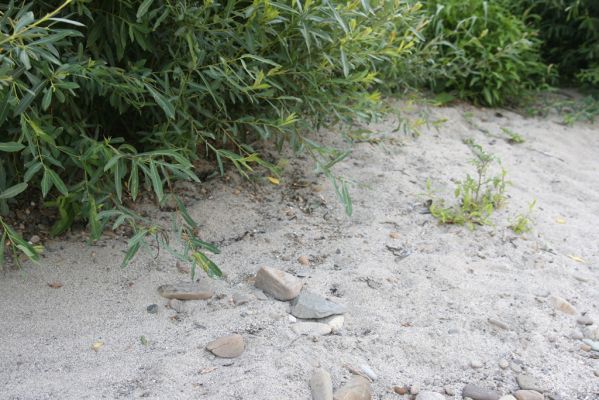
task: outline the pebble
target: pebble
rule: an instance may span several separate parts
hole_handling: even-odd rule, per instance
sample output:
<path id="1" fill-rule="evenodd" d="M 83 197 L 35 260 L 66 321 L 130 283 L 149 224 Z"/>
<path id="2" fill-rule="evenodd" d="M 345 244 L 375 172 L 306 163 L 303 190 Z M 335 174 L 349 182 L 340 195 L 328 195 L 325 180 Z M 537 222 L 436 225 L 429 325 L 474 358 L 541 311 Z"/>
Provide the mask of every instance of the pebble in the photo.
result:
<path id="1" fill-rule="evenodd" d="M 360 364 L 360 371 L 369 378 L 370 378 L 371 381 L 373 381 L 377 380 L 378 376 L 370 366 L 366 364 L 362 364 L 361 366 Z"/>
<path id="2" fill-rule="evenodd" d="M 169 308 L 173 309 L 174 310 L 178 313 L 186 312 L 187 311 L 186 306 L 186 302 L 176 299 L 170 299 L 168 303 Z"/>
<path id="3" fill-rule="evenodd" d="M 495 326 L 505 330 L 509 330 L 509 326 L 505 323 L 501 321 L 491 318 L 489 318 L 488 321 L 491 324 Z"/>
<path id="4" fill-rule="evenodd" d="M 310 380 L 309 383 L 313 400 L 333 400 L 333 388 L 331 376 L 328 371 L 320 368 L 314 371 Z"/>
<path id="5" fill-rule="evenodd" d="M 235 334 L 221 337 L 211 342 L 206 345 L 206 349 L 215 355 L 222 358 L 235 358 L 239 356 L 244 352 L 245 348 L 245 342 L 242 336 L 238 334 Z"/>
<path id="6" fill-rule="evenodd" d="M 163 285 L 158 288 L 158 293 L 163 297 L 168 299 L 189 300 L 204 300 L 209 299 L 213 296 L 213 292 L 208 283 L 204 281 L 198 282 L 179 282 L 175 284 L 171 284 Z"/>
<path id="7" fill-rule="evenodd" d="M 233 303 L 237 306 L 238 306 L 246 304 L 250 302 L 252 298 L 248 295 L 240 292 L 237 292 L 232 295 Z"/>
<path id="8" fill-rule="evenodd" d="M 576 330 L 572 332 L 570 336 L 571 336 L 571 338 L 576 340 L 580 340 L 584 338 L 583 333 L 578 330 Z"/>
<path id="9" fill-rule="evenodd" d="M 514 396 L 510 395 L 504 395 L 506 396 L 502 396 L 499 400 L 516 400 L 516 398 Z"/>
<path id="10" fill-rule="evenodd" d="M 301 292 L 292 303 L 291 310 L 291 314 L 299 318 L 310 319 L 319 319 L 338 314 L 342 314 L 346 312 L 346 307 L 342 305 L 333 302 L 319 295 L 309 292 Z"/>
<path id="11" fill-rule="evenodd" d="M 529 375 L 521 374 L 520 374 L 516 376 L 516 380 L 520 389 L 527 390 L 532 390 L 540 392 L 544 392 L 546 390 L 545 389 L 541 387 L 535 378 Z"/>
<path id="12" fill-rule="evenodd" d="M 570 303 L 566 300 L 558 296 L 553 296 L 552 299 L 553 304 L 556 309 L 564 313 L 571 315 L 576 315 L 577 313 L 576 308 Z"/>
<path id="13" fill-rule="evenodd" d="M 289 322 L 292 323 L 296 323 L 297 321 L 297 319 L 292 315 L 288 315 Z"/>
<path id="14" fill-rule="evenodd" d="M 590 317 L 586 316 L 581 316 L 577 318 L 577 323 L 581 325 L 593 325 L 594 322 Z"/>
<path id="15" fill-rule="evenodd" d="M 256 290 L 254 294 L 257 300 L 263 301 L 268 300 L 268 298 L 264 293 L 263 291 L 259 290 L 257 292 Z"/>
<path id="16" fill-rule="evenodd" d="M 518 400 L 544 400 L 544 395 L 536 391 L 530 390 L 519 390 L 514 393 L 515 398 Z"/>
<path id="17" fill-rule="evenodd" d="M 471 384 L 467 384 L 462 391 L 462 397 L 469 397 L 475 400 L 498 400 L 500 396 L 497 392 L 490 390 Z"/>
<path id="18" fill-rule="evenodd" d="M 479 360 L 471 360 L 470 362 L 470 366 L 475 369 L 478 369 L 483 367 L 483 363 Z"/>
<path id="19" fill-rule="evenodd" d="M 441 394 L 436 392 L 428 391 L 422 391 L 417 395 L 415 400 L 445 400 L 445 397 Z"/>
<path id="20" fill-rule="evenodd" d="M 599 326 L 585 326 L 582 331 L 583 336 L 586 338 L 593 340 L 599 340 Z"/>
<path id="21" fill-rule="evenodd" d="M 401 234 L 398 232 L 391 232 L 389 235 L 389 237 L 393 239 L 397 239 L 401 238 Z"/>
<path id="22" fill-rule="evenodd" d="M 444 388 L 445 393 L 450 396 L 454 396 L 455 395 L 455 391 L 453 387 L 450 385 L 445 385 Z"/>
<path id="23" fill-rule="evenodd" d="M 420 385 L 418 384 L 412 384 L 410 388 L 410 394 L 415 395 L 419 393 L 420 391 Z"/>
<path id="24" fill-rule="evenodd" d="M 41 240 L 39 236 L 38 235 L 34 235 L 30 238 L 29 242 L 34 245 L 40 243 Z"/>
<path id="25" fill-rule="evenodd" d="M 499 367 L 503 369 L 505 369 L 509 367 L 509 362 L 505 359 L 503 359 L 499 361 Z"/>
<path id="26" fill-rule="evenodd" d="M 394 392 L 400 395 L 404 395 L 408 392 L 408 388 L 404 386 L 394 386 L 393 391 L 394 389 Z"/>
<path id="27" fill-rule="evenodd" d="M 599 341 L 594 341 L 590 339 L 583 339 L 583 343 L 584 343 L 589 346 L 590 346 L 593 351 L 599 351 Z"/>
<path id="28" fill-rule="evenodd" d="M 591 351 L 592 347 L 590 345 L 586 344 L 582 344 L 580 347 L 581 350 L 587 352 Z"/>
<path id="29" fill-rule="evenodd" d="M 367 378 L 358 375 L 354 375 L 348 382 L 336 391 L 333 397 L 334 400 L 371 400 L 371 390 L 370 383 Z"/>
<path id="30" fill-rule="evenodd" d="M 594 375 L 597 377 L 599 377 L 599 369 L 595 369 L 594 371 Z"/>
<path id="31" fill-rule="evenodd" d="M 327 324 L 315 322 L 299 322 L 292 325 L 291 328 L 296 334 L 301 335 L 310 335 L 314 336 L 327 335 L 331 333 L 331 327 Z"/>
<path id="32" fill-rule="evenodd" d="M 510 366 L 511 370 L 517 373 L 523 372 L 522 371 L 522 367 L 519 365 L 515 363 L 511 363 Z"/>
<path id="33" fill-rule="evenodd" d="M 147 312 L 151 314 L 156 314 L 158 311 L 158 305 L 156 304 L 151 304 L 147 306 Z"/>
<path id="34" fill-rule="evenodd" d="M 332 333 L 336 333 L 340 331 L 343 328 L 345 319 L 343 315 L 336 315 L 330 317 L 326 319 L 326 323 L 331 327 Z"/>
<path id="35" fill-rule="evenodd" d="M 306 256 L 300 256 L 297 260 L 300 264 L 306 266 L 310 265 L 310 262 L 308 257 Z"/>
<path id="36" fill-rule="evenodd" d="M 303 285 L 303 281 L 286 272 L 269 267 L 261 267 L 256 275 L 255 286 L 270 294 L 275 298 L 282 301 L 292 300 L 299 295 Z"/>

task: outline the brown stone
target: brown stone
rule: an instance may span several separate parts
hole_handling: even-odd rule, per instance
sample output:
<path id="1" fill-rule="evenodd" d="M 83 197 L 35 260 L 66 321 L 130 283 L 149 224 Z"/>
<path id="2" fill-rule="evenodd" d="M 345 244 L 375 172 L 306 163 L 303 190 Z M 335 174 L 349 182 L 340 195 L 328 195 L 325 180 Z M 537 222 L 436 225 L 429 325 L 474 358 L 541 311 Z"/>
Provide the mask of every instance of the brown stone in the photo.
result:
<path id="1" fill-rule="evenodd" d="M 536 391 L 530 390 L 517 390 L 514 395 L 517 400 L 544 400 L 544 395 Z"/>
<path id="2" fill-rule="evenodd" d="M 347 383 L 336 391 L 333 398 L 335 400 L 371 400 L 371 394 L 370 381 L 366 378 L 358 375 L 354 375 Z"/>
<path id="3" fill-rule="evenodd" d="M 556 309 L 564 313 L 571 315 L 576 315 L 577 313 L 576 308 L 566 300 L 560 297 L 556 296 L 552 297 L 553 304 Z"/>
<path id="4" fill-rule="evenodd" d="M 268 267 L 263 267 L 257 272 L 256 277 L 255 286 L 260 289 L 261 289 L 279 300 L 285 301 L 290 300 L 298 296 L 303 286 L 303 281 L 283 271 Z"/>
<path id="5" fill-rule="evenodd" d="M 181 282 L 174 284 L 161 285 L 158 289 L 158 293 L 163 297 L 168 299 L 189 300 L 203 300 L 211 298 L 213 296 L 213 292 L 207 282 L 203 281 L 199 282 Z"/>
<path id="6" fill-rule="evenodd" d="M 245 349 L 245 344 L 244 340 L 242 336 L 238 334 L 232 334 L 234 335 L 225 336 L 217 339 L 207 344 L 206 349 L 213 353 L 215 355 L 222 358 L 235 358 L 241 355 Z"/>

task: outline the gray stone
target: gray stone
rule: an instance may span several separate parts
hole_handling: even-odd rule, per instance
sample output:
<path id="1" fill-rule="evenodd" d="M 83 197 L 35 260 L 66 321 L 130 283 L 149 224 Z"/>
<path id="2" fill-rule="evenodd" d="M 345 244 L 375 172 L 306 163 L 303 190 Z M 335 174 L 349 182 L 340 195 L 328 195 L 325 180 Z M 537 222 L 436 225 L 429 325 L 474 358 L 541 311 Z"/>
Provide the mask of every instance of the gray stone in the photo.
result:
<path id="1" fill-rule="evenodd" d="M 475 400 L 499 400 L 500 396 L 497 392 L 487 389 L 471 384 L 467 384 L 462 391 L 462 397 L 469 397 Z"/>
<path id="2" fill-rule="evenodd" d="M 327 324 L 320 323 L 316 322 L 299 322 L 292 325 L 291 328 L 296 334 L 301 335 L 307 335 L 316 336 L 327 335 L 331 333 L 331 327 Z"/>
<path id="3" fill-rule="evenodd" d="M 156 314 L 158 311 L 158 305 L 156 304 L 149 304 L 151 305 L 147 306 L 147 312 L 151 314 Z"/>
<path id="4" fill-rule="evenodd" d="M 299 318 L 310 319 L 315 319 L 324 318 L 333 315 L 342 314 L 346 312 L 346 307 L 333 302 L 319 295 L 308 292 L 302 292 L 292 303 L 291 310 L 291 314 Z"/>
<path id="5" fill-rule="evenodd" d="M 366 364 L 362 364 L 360 367 L 360 371 L 369 378 L 370 378 L 371 381 L 374 381 L 378 379 L 377 375 L 374 371 L 370 366 Z"/>
<path id="6" fill-rule="evenodd" d="M 354 375 L 349 381 L 335 392 L 334 396 L 334 400 L 371 400 L 371 390 L 370 383 L 367 378 L 358 375 Z"/>
<path id="7" fill-rule="evenodd" d="M 345 319 L 343 315 L 335 315 L 326 318 L 322 321 L 327 323 L 331 328 L 332 332 L 335 333 L 339 332 L 343 328 L 344 322 Z"/>
<path id="8" fill-rule="evenodd" d="M 540 392 L 544 392 L 546 390 L 545 389 L 541 387 L 535 378 L 531 376 L 523 374 L 519 374 L 516 378 L 518 384 L 520 388 L 520 389 L 527 390 L 532 390 Z"/>
<path id="9" fill-rule="evenodd" d="M 252 296 L 239 292 L 237 292 L 232 295 L 233 303 L 237 306 L 243 305 L 248 303 L 252 300 Z"/>
<path id="10" fill-rule="evenodd" d="M 445 400 L 445 397 L 441 394 L 436 392 L 428 391 L 422 391 L 417 395 L 415 400 Z"/>
<path id="11" fill-rule="evenodd" d="M 312 398 L 314 400 L 333 400 L 333 389 L 331 376 L 326 370 L 318 368 L 314 371 L 311 378 L 309 382 L 311 390 Z"/>
<path id="12" fill-rule="evenodd" d="M 597 377 L 599 377 L 599 369 L 595 369 L 594 371 L 594 375 Z"/>
<path id="13" fill-rule="evenodd" d="M 174 310 L 178 313 L 182 313 L 187 311 L 186 303 L 187 302 L 176 299 L 170 299 L 168 303 L 169 308 L 173 309 Z"/>
<path id="14" fill-rule="evenodd" d="M 505 369 L 509 367 L 509 362 L 505 359 L 503 359 L 499 361 L 499 364 L 500 368 Z"/>
<path id="15" fill-rule="evenodd" d="M 536 391 L 530 390 L 519 390 L 514 393 L 515 398 L 518 400 L 544 400 L 544 395 Z"/>
<path id="16" fill-rule="evenodd" d="M 571 338 L 576 340 L 580 340 L 584 338 L 583 334 L 579 330 L 575 330 L 570 334 Z"/>
<path id="17" fill-rule="evenodd" d="M 254 294 L 257 299 L 261 301 L 269 300 L 268 299 L 268 298 L 264 293 L 262 290 L 256 290 Z"/>
<path id="18" fill-rule="evenodd" d="M 586 338 L 593 340 L 599 340 L 599 326 L 585 326 L 582 331 L 583 336 Z"/>
<path id="19" fill-rule="evenodd" d="M 505 323 L 499 320 L 491 318 L 489 318 L 488 321 L 490 324 L 495 326 L 501 329 L 508 330 L 509 330 L 509 326 Z"/>
<path id="20" fill-rule="evenodd" d="M 553 304 L 556 309 L 564 313 L 571 315 L 576 315 L 577 313 L 576 308 L 566 300 L 558 296 L 553 296 L 552 299 Z"/>
<path id="21" fill-rule="evenodd" d="M 593 325 L 594 321 L 588 316 L 581 316 L 577 318 L 577 323 L 581 325 Z"/>
<path id="22" fill-rule="evenodd" d="M 478 360 L 475 359 L 470 361 L 470 366 L 475 369 L 478 369 L 483 367 L 483 363 L 479 360 Z"/>
<path id="23" fill-rule="evenodd" d="M 510 395 L 506 395 L 502 396 L 499 400 L 516 400 L 516 398 L 514 396 Z"/>
<path id="24" fill-rule="evenodd" d="M 453 387 L 454 386 L 449 385 L 445 385 L 444 388 L 445 393 L 450 396 L 454 396 L 455 395 L 455 391 Z"/>
<path id="25" fill-rule="evenodd" d="M 303 285 L 303 281 L 286 272 L 268 267 L 261 267 L 256 275 L 255 286 L 260 289 L 271 295 L 275 298 L 282 301 L 287 301 L 293 299 L 298 296 Z"/>
<path id="26" fill-rule="evenodd" d="M 207 344 L 206 349 L 213 353 L 215 355 L 222 358 L 235 358 L 241 355 L 245 349 L 245 342 L 242 336 L 238 334 L 232 334 L 234 335 L 225 336 L 217 339 Z"/>
<path id="27" fill-rule="evenodd" d="M 171 284 L 163 285 L 158 288 L 158 293 L 163 297 L 168 299 L 189 300 L 203 300 L 211 298 L 213 296 L 213 292 L 208 283 L 204 281 L 198 282 L 179 282 L 175 284 Z"/>
<path id="28" fill-rule="evenodd" d="M 590 339 L 583 339 L 582 341 L 589 346 L 590 346 L 593 351 L 599 351 L 599 341 L 595 341 Z"/>

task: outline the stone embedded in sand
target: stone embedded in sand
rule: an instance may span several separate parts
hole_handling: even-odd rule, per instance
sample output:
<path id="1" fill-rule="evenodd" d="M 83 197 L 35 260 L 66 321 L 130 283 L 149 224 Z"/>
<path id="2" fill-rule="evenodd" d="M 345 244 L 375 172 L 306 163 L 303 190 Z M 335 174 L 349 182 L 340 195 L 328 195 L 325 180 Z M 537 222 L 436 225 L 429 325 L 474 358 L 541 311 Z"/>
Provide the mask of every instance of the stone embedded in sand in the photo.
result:
<path id="1" fill-rule="evenodd" d="M 146 309 L 148 313 L 152 314 L 156 314 L 158 311 L 158 305 L 156 304 L 149 304 Z"/>
<path id="2" fill-rule="evenodd" d="M 235 292 L 232 297 L 233 303 L 237 306 L 243 305 L 248 303 L 252 300 L 252 296 L 239 292 Z"/>
<path id="3" fill-rule="evenodd" d="M 332 333 L 336 333 L 340 331 L 343 327 L 345 319 L 343 315 L 334 315 L 322 320 L 322 322 L 325 322 L 331 327 Z"/>
<path id="4" fill-rule="evenodd" d="M 336 391 L 334 395 L 334 400 L 371 400 L 371 392 L 370 383 L 367 378 L 358 375 L 354 375 L 347 383 Z"/>
<path id="5" fill-rule="evenodd" d="M 333 400 L 333 389 L 331 376 L 326 370 L 318 368 L 314 371 L 311 378 L 309 382 L 311 390 L 312 398 L 314 400 Z"/>
<path id="6" fill-rule="evenodd" d="M 586 316 L 581 316 L 577 318 L 577 323 L 581 325 L 593 325 L 594 322 L 590 317 Z"/>
<path id="7" fill-rule="evenodd" d="M 595 341 L 590 339 L 586 339 L 586 338 L 582 340 L 584 344 L 588 345 L 593 351 L 599 351 L 599 341 Z"/>
<path id="8" fill-rule="evenodd" d="M 462 393 L 462 397 L 469 397 L 474 400 L 498 400 L 500 396 L 497 392 L 476 386 L 477 385 L 468 384 L 463 388 Z"/>
<path id="9" fill-rule="evenodd" d="M 558 296 L 553 296 L 552 299 L 553 304 L 556 309 L 564 313 L 571 315 L 576 315 L 577 313 L 576 308 L 566 300 Z"/>
<path id="10" fill-rule="evenodd" d="M 213 296 L 213 292 L 207 282 L 202 281 L 200 282 L 179 282 L 175 284 L 171 284 L 163 285 L 158 288 L 158 293 L 163 297 L 168 299 L 189 300 L 203 300 L 211 298 Z"/>
<path id="11" fill-rule="evenodd" d="M 507 369 L 509 366 L 509 362 L 507 360 L 503 359 L 499 361 L 499 367 L 502 369 Z"/>
<path id="12" fill-rule="evenodd" d="M 268 293 L 279 300 L 285 301 L 293 299 L 298 296 L 303 285 L 303 281 L 283 271 L 268 267 L 262 267 L 256 274 L 255 286 L 260 289 Z"/>
<path id="13" fill-rule="evenodd" d="M 535 378 L 531 376 L 523 374 L 519 374 L 518 376 L 517 374 L 516 380 L 520 388 L 520 389 L 527 390 L 532 390 L 540 392 L 544 392 L 546 390 L 540 386 Z"/>
<path id="14" fill-rule="evenodd" d="M 499 400 L 516 400 L 516 398 L 514 396 L 510 395 L 506 395 L 502 396 Z"/>
<path id="15" fill-rule="evenodd" d="M 474 359 L 470 361 L 470 366 L 474 369 L 478 369 L 483 367 L 483 363 L 479 360 L 478 359 Z"/>
<path id="16" fill-rule="evenodd" d="M 530 390 L 517 390 L 514 395 L 517 400 L 544 400 L 544 395 L 536 391 Z"/>
<path id="17" fill-rule="evenodd" d="M 301 256 L 298 258 L 298 262 L 302 265 L 306 266 L 310 265 L 310 261 L 308 257 L 306 256 Z"/>
<path id="18" fill-rule="evenodd" d="M 235 358 L 241 355 L 245 349 L 245 344 L 244 340 L 242 336 L 238 334 L 232 334 L 234 335 L 225 336 L 217 339 L 211 342 L 206 345 L 206 349 L 213 353 L 215 355 L 222 358 Z"/>
<path id="19" fill-rule="evenodd" d="M 333 315 L 342 314 L 346 312 L 346 307 L 333 302 L 319 295 L 308 292 L 302 292 L 292 303 L 291 310 L 291 314 L 299 318 L 310 319 L 318 319 L 327 317 Z"/>
<path id="20" fill-rule="evenodd" d="M 422 391 L 416 396 L 415 400 L 445 400 L 445 396 L 439 393 L 430 391 Z"/>
<path id="21" fill-rule="evenodd" d="M 394 386 L 393 391 L 398 394 L 403 395 L 407 393 L 408 392 L 408 388 L 404 386 Z"/>
<path id="22" fill-rule="evenodd" d="M 301 335 L 305 335 L 318 336 L 327 335 L 331 333 L 331 327 L 327 324 L 315 322 L 300 322 L 292 325 L 291 328 L 296 334 Z"/>

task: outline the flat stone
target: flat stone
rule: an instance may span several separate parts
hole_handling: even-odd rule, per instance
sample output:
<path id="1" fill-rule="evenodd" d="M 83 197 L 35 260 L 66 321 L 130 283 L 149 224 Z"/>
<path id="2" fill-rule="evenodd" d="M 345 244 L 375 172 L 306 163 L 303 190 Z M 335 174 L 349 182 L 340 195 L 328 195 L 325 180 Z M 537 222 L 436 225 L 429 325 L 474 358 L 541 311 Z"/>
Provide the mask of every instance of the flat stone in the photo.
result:
<path id="1" fill-rule="evenodd" d="M 586 316 L 581 316 L 577 318 L 577 323 L 581 325 L 593 325 L 594 322 L 590 317 Z"/>
<path id="2" fill-rule="evenodd" d="M 585 326 L 582 330 L 583 337 L 586 338 L 593 340 L 599 340 L 599 326 Z"/>
<path id="3" fill-rule="evenodd" d="M 599 369 L 595 369 L 594 371 L 594 375 L 597 377 L 599 377 Z"/>
<path id="4" fill-rule="evenodd" d="M 501 329 L 505 330 L 509 330 L 509 326 L 505 323 L 499 320 L 491 318 L 489 318 L 488 321 L 490 324 L 495 326 Z"/>
<path id="5" fill-rule="evenodd" d="M 331 327 L 332 333 L 336 333 L 340 331 L 343 328 L 345 319 L 343 315 L 335 315 L 327 318 L 322 321 L 325 322 Z"/>
<path id="6" fill-rule="evenodd" d="M 296 334 L 301 335 L 309 335 L 316 336 L 327 335 L 331 333 L 331 327 L 327 324 L 315 322 L 299 322 L 292 325 L 291 328 Z"/>
<path id="7" fill-rule="evenodd" d="M 370 366 L 366 364 L 362 364 L 361 366 L 360 364 L 360 371 L 369 378 L 370 378 L 371 381 L 373 381 L 377 380 L 378 376 Z"/>
<path id="8" fill-rule="evenodd" d="M 349 381 L 335 392 L 333 399 L 336 400 L 371 400 L 371 390 L 370 383 L 367 378 L 358 375 L 354 375 Z"/>
<path id="9" fill-rule="evenodd" d="M 536 391 L 530 390 L 519 390 L 514 393 L 515 398 L 518 400 L 544 400 L 544 395 Z"/>
<path id="10" fill-rule="evenodd" d="M 584 338 L 583 333 L 578 330 L 574 330 L 571 334 L 570 336 L 571 338 L 576 340 L 580 340 Z"/>
<path id="11" fill-rule="evenodd" d="M 417 395 L 415 400 L 445 400 L 445 397 L 441 394 L 436 392 L 428 391 L 422 391 Z"/>
<path id="12" fill-rule="evenodd" d="M 296 297 L 291 306 L 291 314 L 299 318 L 310 319 L 318 319 L 327 317 L 333 315 L 342 314 L 346 312 L 346 307 L 342 305 L 333 302 L 319 295 L 308 292 L 302 292 Z"/>
<path id="13" fill-rule="evenodd" d="M 256 275 L 255 286 L 260 289 L 271 295 L 275 298 L 282 301 L 287 301 L 293 299 L 298 296 L 303 285 L 303 281 L 300 279 L 286 272 L 269 267 L 261 267 Z"/>
<path id="14" fill-rule="evenodd" d="M 187 311 L 186 303 L 187 302 L 176 299 L 170 299 L 168 303 L 168 307 L 174 310 L 178 313 L 182 313 Z"/>
<path id="15" fill-rule="evenodd" d="M 576 308 L 570 303 L 566 300 L 558 296 L 553 296 L 552 299 L 553 304 L 556 309 L 564 313 L 571 315 L 576 315 L 577 313 Z"/>
<path id="16" fill-rule="evenodd" d="M 158 293 L 163 297 L 168 299 L 189 300 L 203 300 L 210 299 L 213 295 L 213 291 L 205 280 L 198 282 L 179 282 L 175 284 L 171 284 L 163 285 L 158 288 Z"/>
<path id="17" fill-rule="evenodd" d="M 471 384 L 467 384 L 462 391 L 462 397 L 469 397 L 474 400 L 497 400 L 501 397 L 497 392 L 487 389 Z"/>
<path id="18" fill-rule="evenodd" d="M 309 383 L 313 400 L 333 400 L 333 388 L 331 375 L 326 370 L 319 368 L 314 371 L 310 380 Z"/>
<path id="19" fill-rule="evenodd" d="M 254 294 L 257 300 L 263 301 L 268 300 L 268 298 L 264 293 L 262 290 L 256 290 Z"/>
<path id="20" fill-rule="evenodd" d="M 252 296 L 239 292 L 235 292 L 232 297 L 233 303 L 237 306 L 243 305 L 248 303 L 252 300 Z"/>
<path id="21" fill-rule="evenodd" d="M 532 390 L 540 392 L 544 392 L 546 390 L 540 386 L 535 378 L 531 376 L 523 374 L 519 374 L 518 376 L 517 374 L 516 380 L 520 388 L 520 389 L 527 390 Z"/>
<path id="22" fill-rule="evenodd" d="M 599 351 L 599 341 L 595 341 L 590 339 L 583 339 L 582 341 L 589 346 L 590 346 L 593 351 Z"/>
<path id="23" fill-rule="evenodd" d="M 215 355 L 222 358 L 235 358 L 241 355 L 245 349 L 245 342 L 242 336 L 238 334 L 234 334 L 222 337 L 221 337 L 207 344 L 206 349 L 213 353 Z"/>
<path id="24" fill-rule="evenodd" d="M 516 398 L 514 396 L 510 395 L 506 395 L 502 396 L 499 400 L 516 400 Z"/>

